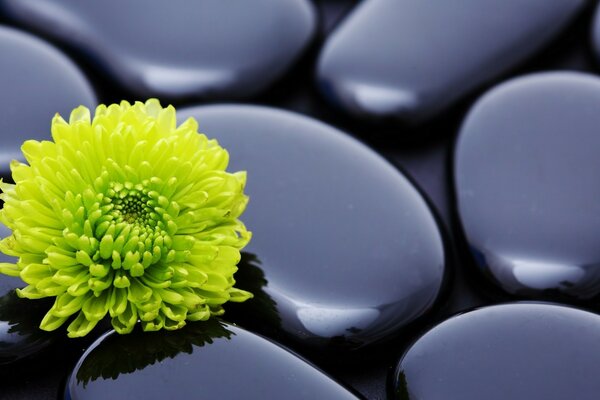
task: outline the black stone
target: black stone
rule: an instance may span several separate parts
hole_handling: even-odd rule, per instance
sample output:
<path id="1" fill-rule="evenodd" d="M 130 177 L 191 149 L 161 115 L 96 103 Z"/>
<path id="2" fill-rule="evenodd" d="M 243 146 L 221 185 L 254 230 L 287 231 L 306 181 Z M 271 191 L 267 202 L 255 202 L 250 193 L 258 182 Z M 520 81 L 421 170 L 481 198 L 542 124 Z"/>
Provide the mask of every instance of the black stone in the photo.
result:
<path id="1" fill-rule="evenodd" d="M 64 398 L 69 400 L 120 399 L 142 398 L 147 399 L 233 399 L 241 397 L 251 399 L 267 398 L 278 399 L 358 399 L 355 395 L 312 366 L 290 352 L 267 340 L 235 326 L 215 320 L 192 323 L 178 331 L 142 332 L 136 329 L 131 335 L 119 335 L 113 332 L 102 337 L 90 347 L 78 363 L 68 381 Z"/>
<path id="2" fill-rule="evenodd" d="M 416 341 L 403 356 L 393 375 L 390 397 L 403 400 L 482 400 L 529 400 L 533 399 L 556 400 L 572 399 L 583 400 L 596 400 L 600 391 L 600 381 L 597 376 L 597 366 L 600 362 L 600 348 L 597 341 L 600 336 L 600 317 L 589 312 L 558 305 L 524 303 L 491 306 L 454 317 L 436 326 Z"/>
<path id="3" fill-rule="evenodd" d="M 55 341 L 55 335 L 40 330 L 39 325 L 45 313 L 52 306 L 47 301 L 22 299 L 18 298 L 14 290 L 25 286 L 25 283 L 18 278 L 0 274 L 0 366 L 33 356 L 42 351 Z M 0 253 L 0 263 L 15 263 L 15 259 Z M 0 224 L 0 239 L 7 236 L 11 233 L 4 225 Z"/>
<path id="4" fill-rule="evenodd" d="M 564 72 L 536 74 L 516 79 L 494 88 L 477 102 L 464 122 L 455 149 L 454 170 L 458 211 L 469 246 L 479 267 L 487 278 L 510 294 L 535 298 L 563 298 L 583 300 L 600 294 L 600 200 L 599 158 L 600 138 L 600 78 L 585 74 Z"/>
<path id="5" fill-rule="evenodd" d="M 432 309 L 443 284 L 446 268 L 446 249 L 437 222 L 421 195 L 402 173 L 372 151 L 334 128 L 300 115 L 269 108 L 248 106 L 208 106 L 181 110 L 178 117 L 194 116 L 199 122 L 201 131 L 217 139 L 230 153 L 230 171 L 247 170 L 250 202 L 242 220 L 254 234 L 236 277 L 239 286 L 257 293 L 256 299 L 237 305 L 230 305 L 238 311 L 225 316 L 241 315 L 245 325 L 268 335 L 281 332 L 307 346 L 342 348 L 358 348 L 393 336 Z"/>
<path id="6" fill-rule="evenodd" d="M 0 66 L 0 177 L 10 176 L 9 164 L 12 159 L 24 160 L 21 154 L 20 147 L 23 142 L 30 139 L 47 140 L 51 138 L 50 129 L 52 117 L 58 112 L 67 119 L 72 109 L 80 105 L 94 106 L 96 102 L 95 96 L 88 82 L 76 66 L 64 55 L 49 44 L 28 34 L 6 27 L 0 26 L 0 52 L 2 59 Z"/>
<path id="7" fill-rule="evenodd" d="M 62 42 L 81 53 L 108 75 L 137 96 L 224 98 L 252 96 L 265 89 L 287 70 L 311 40 L 316 29 L 316 18 L 314 7 L 306 0 L 208 0 L 132 1 L 110 0 L 95 2 L 72 0 L 44 0 L 40 1 L 0 0 L 0 8 L 9 18 Z"/>
<path id="8" fill-rule="evenodd" d="M 464 0 L 459 2 L 411 0 L 364 0 L 328 39 L 320 56 L 317 76 L 321 92 L 334 104 L 354 116 L 372 120 L 393 119 L 412 124 L 425 121 L 443 111 L 473 91 L 506 73 L 541 49 L 560 32 L 586 4 L 585 0 L 562 1 L 530 0 L 525 2 L 518 0 Z"/>
<path id="9" fill-rule="evenodd" d="M 594 54 L 596 58 L 597 63 L 600 63 L 600 3 L 596 10 L 593 21 L 592 32 L 592 46 Z"/>

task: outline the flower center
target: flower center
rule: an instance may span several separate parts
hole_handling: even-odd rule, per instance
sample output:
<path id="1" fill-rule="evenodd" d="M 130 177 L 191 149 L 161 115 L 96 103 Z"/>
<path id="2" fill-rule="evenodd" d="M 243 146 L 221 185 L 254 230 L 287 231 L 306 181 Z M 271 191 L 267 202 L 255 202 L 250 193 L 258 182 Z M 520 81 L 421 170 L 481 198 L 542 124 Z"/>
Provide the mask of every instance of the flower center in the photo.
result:
<path id="1" fill-rule="evenodd" d="M 153 212 L 156 205 L 149 195 L 149 190 L 141 184 L 133 185 L 132 183 L 126 182 L 125 184 L 117 183 L 111 183 L 107 195 L 114 207 L 112 213 L 115 223 L 127 222 L 141 228 L 152 229 L 156 227 L 158 223 L 159 215 Z"/>
<path id="2" fill-rule="evenodd" d="M 181 235 L 174 243 L 177 229 L 174 219 L 180 210 L 178 205 L 159 193 L 162 183 L 160 179 L 154 178 L 136 183 L 112 181 L 108 183 L 105 174 L 98 178 L 106 183 L 102 191 L 95 194 L 90 188 L 78 197 L 71 192 L 66 193 L 68 201 L 76 205 L 77 216 L 88 215 L 83 224 L 67 209 L 65 218 L 72 221 L 63 234 L 76 250 L 76 261 L 89 268 L 90 277 L 87 281 L 88 286 L 98 295 L 108 286 L 113 285 L 118 288 L 128 287 L 135 282 L 132 278 L 142 278 L 145 283 L 166 280 L 173 274 L 172 269 L 166 265 L 173 262 L 186 262 L 193 241 Z M 97 186 L 103 186 L 101 180 Z"/>

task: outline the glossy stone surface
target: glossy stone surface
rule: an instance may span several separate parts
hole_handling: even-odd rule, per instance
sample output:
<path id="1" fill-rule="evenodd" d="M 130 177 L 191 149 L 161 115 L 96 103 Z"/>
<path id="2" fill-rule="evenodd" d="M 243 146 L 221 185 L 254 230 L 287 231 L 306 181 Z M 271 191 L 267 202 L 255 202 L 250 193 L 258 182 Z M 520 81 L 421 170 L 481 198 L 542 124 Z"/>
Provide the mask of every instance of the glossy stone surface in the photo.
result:
<path id="1" fill-rule="evenodd" d="M 13 289 L 25 286 L 24 282 L 17 278 L 0 274 L 0 365 L 7 364 L 30 356 L 46 348 L 53 340 L 53 335 L 42 331 L 37 327 L 50 305 L 45 301 L 35 301 L 18 298 Z M 11 233 L 4 225 L 0 224 L 0 239 L 7 236 Z M 14 262 L 15 259 L 0 253 L 0 262 Z"/>
<path id="2" fill-rule="evenodd" d="M 239 305 L 232 304 L 225 316 L 239 315 L 244 323 L 261 332 L 270 334 L 282 332 L 305 345 L 356 348 L 393 336 L 432 308 L 442 286 L 446 268 L 446 250 L 436 221 L 420 194 L 398 170 L 366 147 L 334 128 L 300 115 L 274 109 L 249 106 L 208 106 L 181 110 L 178 117 L 194 116 L 199 122 L 201 131 L 217 139 L 230 152 L 230 170 L 248 170 L 247 192 L 251 199 L 242 220 L 254 234 L 236 277 L 239 287 L 246 288 L 257 294 L 255 299 Z"/>
<path id="3" fill-rule="evenodd" d="M 519 0 L 465 0 L 458 2 L 437 2 L 418 0 L 369 0 L 362 2 L 328 39 L 320 56 L 317 75 L 321 92 L 336 106 L 357 117 L 374 120 L 391 119 L 409 123 L 418 123 L 429 119 L 488 82 L 501 76 L 548 44 L 586 4 L 585 0 L 560 1 L 532 0 L 524 2 Z"/>
<path id="4" fill-rule="evenodd" d="M 9 28 L 0 26 L 0 98 L 0 177 L 10 176 L 9 164 L 12 159 L 23 160 L 20 150 L 21 143 L 27 139 L 46 140 L 51 138 L 50 127 L 52 118 L 57 111 L 67 118 L 71 110 L 79 105 L 95 106 L 96 100 L 90 85 L 76 66 L 64 55 L 48 43 L 26 33 Z"/>
<path id="5" fill-rule="evenodd" d="M 63 42 L 80 52 L 120 84 L 138 96 L 224 98 L 251 96 L 265 89 L 285 72 L 311 40 L 316 28 L 316 16 L 313 6 L 306 0 L 205 0 L 199 1 L 171 0 L 167 3 L 160 2 L 108 0 L 99 2 L 72 0 L 0 0 L 0 9 L 12 19 Z"/>
<path id="6" fill-rule="evenodd" d="M 113 332 L 99 339 L 84 355 L 75 368 L 67 384 L 65 398 L 70 400 L 119 399 L 143 398 L 148 399 L 235 399 L 241 397 L 251 399 L 265 398 L 298 400 L 303 399 L 356 399 L 357 397 L 315 368 L 286 350 L 267 340 L 235 326 L 211 320 L 207 322 L 192 323 L 178 331 L 145 332 L 135 331 L 130 335 L 119 335 Z"/>
<path id="7" fill-rule="evenodd" d="M 595 15 L 593 20 L 592 31 L 592 47 L 597 63 L 600 63 L 600 3 L 596 9 Z"/>
<path id="8" fill-rule="evenodd" d="M 600 201 L 599 157 L 600 139 L 600 114 L 596 111 L 600 100 L 600 79 L 591 75 L 564 72 L 537 74 L 516 79 L 496 87 L 477 102 L 464 122 L 456 145 L 454 169 L 458 209 L 466 237 L 477 264 L 486 276 L 507 292 L 514 295 L 538 298 L 554 298 L 587 299 L 600 294 Z"/>
<path id="9" fill-rule="evenodd" d="M 403 400 L 482 400 L 529 400 L 533 399 L 556 400 L 572 399 L 585 400 L 596 400 L 600 391 L 600 382 L 597 378 L 597 366 L 600 361 L 600 349 L 597 344 L 600 333 L 600 316 L 587 312 L 563 306 L 544 304 L 508 304 L 488 307 L 454 317 L 436 326 L 416 341 L 405 354 L 394 372 L 391 397 Z"/>

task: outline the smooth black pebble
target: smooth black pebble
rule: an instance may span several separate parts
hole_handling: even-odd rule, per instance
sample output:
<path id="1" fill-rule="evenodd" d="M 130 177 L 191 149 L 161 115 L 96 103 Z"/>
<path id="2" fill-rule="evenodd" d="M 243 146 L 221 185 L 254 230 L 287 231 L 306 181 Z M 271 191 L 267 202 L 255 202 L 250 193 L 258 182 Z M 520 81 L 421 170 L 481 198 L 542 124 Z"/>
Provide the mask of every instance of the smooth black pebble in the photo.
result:
<path id="1" fill-rule="evenodd" d="M 487 83 L 502 76 L 537 52 L 557 36 L 587 3 L 583 0 L 562 1 L 532 0 L 465 0 L 458 2 L 411 0 L 364 0 L 330 36 L 324 46 L 319 59 L 317 77 L 321 92 L 336 106 L 357 117 L 375 121 L 387 119 L 413 124 L 428 120 Z"/>
<path id="2" fill-rule="evenodd" d="M 301 115 L 265 107 L 225 105 L 183 109 L 179 114 L 180 121 L 191 115 L 199 121 L 201 131 L 217 139 L 230 153 L 230 171 L 247 170 L 249 205 L 241 218 L 253 234 L 236 277 L 239 285 L 255 293 L 255 300 L 232 306 L 244 320 L 244 324 L 269 335 L 282 331 L 298 342 L 308 346 L 354 349 L 397 335 L 412 322 L 432 309 L 443 285 L 447 253 L 436 219 L 421 195 L 403 174 L 367 147 L 334 128 Z"/>
<path id="3" fill-rule="evenodd" d="M 599 3 L 594 16 L 592 30 L 592 48 L 598 64 L 600 64 L 600 3 Z"/>
<path id="4" fill-rule="evenodd" d="M 600 294 L 600 188 L 598 151 L 600 142 L 600 79 L 591 75 L 567 72 L 531 74 L 505 83 L 488 92 L 473 107 L 464 122 L 456 144 L 454 166 L 457 206 L 466 238 L 477 265 L 492 282 L 512 295 L 542 299 L 588 299 Z"/>
<path id="5" fill-rule="evenodd" d="M 596 400 L 600 391 L 600 381 L 597 376 L 597 366 L 600 362 L 600 348 L 597 341 L 600 336 L 600 315 L 564 306 L 545 304 L 514 303 L 486 307 L 448 319 L 427 332 L 410 347 L 399 363 L 392 377 L 390 397 L 401 400 L 507 400 L 530 400 L 534 399 L 553 400 L 575 399 L 580 400 Z"/>
<path id="6" fill-rule="evenodd" d="M 51 140 L 50 126 L 53 117 L 58 111 L 67 121 L 72 109 L 80 105 L 91 107 L 96 105 L 96 98 L 89 83 L 73 62 L 51 45 L 29 34 L 10 28 L 0 26 L 0 110 L 0 177 L 8 177 L 10 173 L 9 165 L 12 159 L 24 160 L 20 148 L 23 142 L 30 139 Z"/>
<path id="7" fill-rule="evenodd" d="M 24 287 L 26 284 L 18 278 L 0 274 L 0 366 L 33 356 L 48 347 L 55 340 L 55 335 L 39 330 L 39 323 L 52 304 L 42 300 L 32 300 L 18 298 L 14 289 Z M 14 263 L 16 259 L 0 253 L 0 263 Z M 0 222 L 0 239 L 10 235 L 10 231 Z"/>
<path id="8" fill-rule="evenodd" d="M 314 367 L 295 355 L 268 340 L 237 327 L 215 320 L 191 323 L 179 331 L 144 332 L 137 330 L 128 335 L 119 335 L 113 332 L 102 337 L 89 348 L 77 364 L 67 383 L 64 398 L 69 400 L 120 399 L 235 399 L 241 397 L 251 399 L 330 399 L 334 400 L 357 399 L 356 396 Z"/>
<path id="9" fill-rule="evenodd" d="M 13 20 L 62 42 L 79 52 L 121 85 L 137 96 L 147 97 L 156 96 L 163 98 L 197 97 L 207 99 L 248 97 L 263 91 L 286 72 L 310 42 L 316 30 L 316 12 L 308 0 L 204 0 L 136 1 L 106 0 L 102 1 L 58 0 L 25 1 L 19 0 L 0 0 L 0 10 Z"/>

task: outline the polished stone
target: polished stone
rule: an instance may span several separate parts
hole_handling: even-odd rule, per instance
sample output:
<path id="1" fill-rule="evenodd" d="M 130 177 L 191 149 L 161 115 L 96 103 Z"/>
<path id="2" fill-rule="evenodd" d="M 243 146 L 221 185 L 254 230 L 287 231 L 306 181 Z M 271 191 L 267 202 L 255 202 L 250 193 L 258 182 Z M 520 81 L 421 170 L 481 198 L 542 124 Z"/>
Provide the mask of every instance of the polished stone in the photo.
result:
<path id="1" fill-rule="evenodd" d="M 251 200 L 242 219 L 253 234 L 236 277 L 239 286 L 258 294 L 255 299 L 239 305 L 231 305 L 226 316 L 242 316 L 237 321 L 269 335 L 283 331 L 290 337 L 307 346 L 347 348 L 358 348 L 396 335 L 411 323 L 432 309 L 442 287 L 446 269 L 446 248 L 436 220 L 421 195 L 403 174 L 367 147 L 332 127 L 300 115 L 271 108 L 227 105 L 184 109 L 179 113 L 180 121 L 189 116 L 197 117 L 202 132 L 217 139 L 230 153 L 230 170 L 248 170 L 247 192 Z"/>
<path id="2" fill-rule="evenodd" d="M 489 82 L 502 76 L 544 47 L 561 31 L 586 4 L 586 0 L 558 1 L 536 0 L 464 0 L 459 2 L 411 0 L 364 0 L 328 38 L 320 56 L 317 77 L 321 92 L 335 105 L 356 117 L 378 121 L 390 119 L 413 124 L 430 119 Z"/>
<path id="3" fill-rule="evenodd" d="M 592 47 L 597 63 L 600 64 L 600 3 L 599 3 L 594 16 L 592 28 Z"/>
<path id="4" fill-rule="evenodd" d="M 257 399 L 261 398 L 284 399 L 358 399 L 355 395 L 312 366 L 288 351 L 265 339 L 242 329 L 213 319 L 209 321 L 191 323 L 179 331 L 143 332 L 137 330 L 129 335 L 119 335 L 114 332 L 104 336 L 88 349 L 73 371 L 66 385 L 65 399 L 73 400 L 84 399 L 129 399 L 133 398 L 154 399 L 233 399 L 240 398 Z"/>
<path id="5" fill-rule="evenodd" d="M 465 120 L 456 143 L 454 166 L 457 205 L 464 232 L 477 264 L 487 278 L 512 295 L 536 298 L 572 299 L 585 300 L 600 294 L 600 200 L 599 158 L 600 128 L 600 78 L 580 73 L 557 72 L 530 75 L 507 82 L 491 90 L 476 103 Z"/>
<path id="6" fill-rule="evenodd" d="M 53 342 L 54 335 L 40 330 L 39 324 L 45 313 L 51 306 L 47 301 L 21 299 L 16 296 L 14 289 L 26 286 L 19 278 L 7 276 L 0 274 L 0 366 L 35 355 L 44 349 Z M 4 225 L 0 224 L 0 239 L 7 236 L 11 233 Z M 0 253 L 0 262 L 15 262 L 15 259 Z"/>
<path id="7" fill-rule="evenodd" d="M 73 62 L 51 45 L 33 36 L 11 28 L 0 26 L 0 116 L 0 177 L 10 176 L 9 164 L 12 159 L 23 160 L 20 149 L 21 144 L 27 139 L 45 140 L 50 138 L 50 127 L 52 118 L 57 111 L 67 118 L 71 110 L 79 105 L 94 106 L 96 102 L 95 95 L 86 79 Z"/>
<path id="8" fill-rule="evenodd" d="M 558 305 L 524 303 L 493 306 L 484 308 L 451 318 L 436 326 L 417 340 L 404 355 L 393 374 L 390 397 L 401 400 L 507 400 L 529 400 L 533 399 L 554 400 L 574 399 L 581 400 L 596 400 L 600 391 L 600 381 L 597 376 L 597 366 L 600 362 L 600 348 L 597 341 L 600 336 L 600 316 L 585 311 Z"/>
<path id="9" fill-rule="evenodd" d="M 128 1 L 116 0 L 94 1 L 66 0 L 0 0 L 0 8 L 8 17 L 64 43 L 82 54 L 109 76 L 137 96 L 151 97 L 237 98 L 251 96 L 261 92 L 284 74 L 310 42 L 316 29 L 316 12 L 308 0 L 204 0 L 200 1 L 174 0 L 163 2 L 138 0 Z"/>

